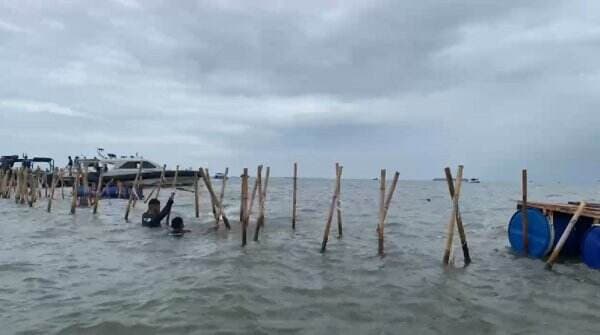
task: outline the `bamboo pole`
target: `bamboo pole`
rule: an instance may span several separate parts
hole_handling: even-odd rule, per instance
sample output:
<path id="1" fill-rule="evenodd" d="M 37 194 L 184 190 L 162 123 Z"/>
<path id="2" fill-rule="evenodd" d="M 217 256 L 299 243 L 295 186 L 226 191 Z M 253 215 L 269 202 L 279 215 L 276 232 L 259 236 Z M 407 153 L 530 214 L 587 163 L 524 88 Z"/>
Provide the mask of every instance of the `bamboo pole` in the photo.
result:
<path id="1" fill-rule="evenodd" d="M 177 187 L 177 182 L 179 170 L 179 165 L 176 165 L 176 169 L 173 181 L 173 195 L 175 194 Z M 167 225 L 170 226 L 170 216 L 171 212 L 169 210 L 169 213 L 167 215 Z"/>
<path id="2" fill-rule="evenodd" d="M 326 250 L 330 229 L 337 200 L 338 192 L 337 188 L 338 184 L 338 179 L 340 178 L 339 171 L 338 167 L 336 162 L 336 179 L 332 199 L 327 218 L 323 239 L 320 253 L 324 253 Z"/>
<path id="3" fill-rule="evenodd" d="M 193 183 L 194 191 L 194 199 L 195 217 L 198 218 L 199 218 L 199 193 L 198 195 L 199 189 L 198 185 L 199 179 L 198 172 L 195 172 L 194 177 L 194 185 Z"/>
<path id="4" fill-rule="evenodd" d="M 216 196 L 212 187 L 212 185 L 208 179 L 202 168 L 200 170 L 200 174 L 203 179 L 204 182 L 211 197 L 211 201 L 216 203 L 219 206 L 223 208 L 219 200 Z M 221 214 L 221 216 L 225 225 L 227 229 L 231 229 L 231 227 L 228 219 L 226 215 L 224 209 Z"/>
<path id="5" fill-rule="evenodd" d="M 79 178 L 80 170 L 78 169 L 75 174 L 75 175 L 72 188 L 72 196 L 70 213 L 74 214 L 76 213 L 76 209 L 78 197 L 79 182 Z"/>
<path id="6" fill-rule="evenodd" d="M 261 205 L 263 202 L 262 178 L 262 165 L 259 165 L 257 172 L 257 176 L 256 183 L 258 191 L 259 214 L 259 219 L 257 219 L 256 224 L 254 236 L 254 241 L 258 241 L 259 232 L 261 227 L 260 217 L 261 209 Z"/>
<path id="7" fill-rule="evenodd" d="M 48 177 L 47 172 L 44 171 L 43 176 L 43 182 L 44 196 L 46 199 L 48 196 Z"/>
<path id="8" fill-rule="evenodd" d="M 166 164 L 164 164 L 162 169 L 160 178 L 155 198 L 158 198 L 161 188 L 162 184 L 164 181 L 165 176 Z"/>
<path id="9" fill-rule="evenodd" d="M 83 172 L 83 180 L 82 178 L 83 186 L 82 184 L 83 188 L 82 187 L 83 194 L 81 198 L 80 199 L 80 206 L 83 206 L 88 207 L 89 205 L 89 191 L 88 172 L 88 168 L 87 163 L 84 167 Z"/>
<path id="10" fill-rule="evenodd" d="M 62 172 L 60 175 L 61 192 L 61 196 L 63 200 L 65 199 L 64 186 L 65 181 L 64 183 L 64 176 Z"/>
<path id="11" fill-rule="evenodd" d="M 265 221 L 265 209 L 266 205 L 267 193 L 268 184 L 270 177 L 270 167 L 268 166 L 267 165 L 264 181 L 262 189 L 262 201 L 259 205 L 259 216 L 256 224 L 263 228 Z"/>
<path id="12" fill-rule="evenodd" d="M 292 207 L 292 229 L 295 230 L 296 226 L 296 220 L 297 208 L 296 210 L 297 202 L 297 178 L 298 166 L 297 162 L 294 162 L 293 175 L 293 186 Z"/>
<path id="13" fill-rule="evenodd" d="M 338 234 L 338 238 L 342 238 L 343 236 L 342 218 L 341 201 L 341 178 L 343 166 L 337 164 L 338 166 L 337 170 L 338 170 L 339 177 L 337 181 L 338 185 L 337 186 L 337 192 L 338 192 L 336 208 L 337 208 L 337 214 Z"/>
<path id="14" fill-rule="evenodd" d="M 248 217 L 248 221 L 252 213 L 256 195 L 258 190 L 259 190 L 259 183 L 258 174 L 262 175 L 262 165 L 257 166 L 257 177 L 254 184 L 251 197 L 250 198 L 249 206 L 247 208 L 246 214 Z"/>
<path id="15" fill-rule="evenodd" d="M 465 265 L 470 265 L 471 261 L 470 255 L 463 223 L 461 213 L 459 208 L 457 208 L 456 215 L 456 223 L 458 230 L 462 247 Z M 445 170 L 446 178 L 451 199 L 453 199 L 455 194 L 455 190 L 453 177 L 450 168 L 446 166 Z"/>
<path id="16" fill-rule="evenodd" d="M 25 204 L 27 201 L 29 190 L 29 184 L 28 182 L 30 177 L 29 177 L 31 173 L 29 169 L 27 167 L 24 171 L 23 184 L 22 193 L 20 202 L 21 204 Z"/>
<path id="17" fill-rule="evenodd" d="M 378 254 L 383 257 L 384 254 L 384 230 L 385 210 L 384 212 L 385 205 L 386 183 L 386 170 L 382 169 L 380 172 L 380 190 L 379 213 L 379 219 L 377 231 L 378 233 Z"/>
<path id="18" fill-rule="evenodd" d="M 454 236 L 454 226 L 456 222 L 457 217 L 457 213 L 459 209 L 459 202 L 461 187 L 462 189 L 463 171 L 464 167 L 459 164 L 456 180 L 455 195 L 454 193 L 453 202 L 452 215 L 449 221 L 448 226 L 446 245 L 444 253 L 443 260 L 444 265 L 448 265 L 450 258 L 450 253 L 452 248 L 452 244 Z"/>
<path id="19" fill-rule="evenodd" d="M 0 170 L 0 197 L 3 198 L 4 196 L 5 182 L 5 178 L 6 174 L 4 170 Z"/>
<path id="20" fill-rule="evenodd" d="M 270 166 L 267 166 L 263 185 L 263 191 L 262 202 L 260 205 L 260 215 L 259 219 L 262 227 L 264 224 L 264 219 L 265 215 L 264 214 L 266 205 L 268 184 L 270 179 Z"/>
<path id="21" fill-rule="evenodd" d="M 143 175 L 140 175 L 139 181 L 138 182 L 138 186 L 133 190 L 134 196 L 132 207 L 135 208 L 136 204 L 137 204 L 137 200 L 141 200 L 140 195 L 143 194 Z"/>
<path id="22" fill-rule="evenodd" d="M 128 221 L 129 215 L 131 207 L 133 200 L 134 193 L 136 188 L 141 174 L 142 168 L 142 161 L 140 161 L 139 164 L 138 170 L 133 184 L 132 189 L 129 195 L 129 198 L 127 207 L 124 218 L 127 223 Z"/>
<path id="23" fill-rule="evenodd" d="M 242 204 L 242 218 L 243 216 L 242 225 L 242 248 L 246 245 L 247 240 L 247 236 L 248 202 L 248 169 L 244 168 L 242 177 L 241 190 L 242 196 L 241 200 Z"/>
<path id="24" fill-rule="evenodd" d="M 224 196 L 226 187 L 226 182 L 228 178 L 228 172 L 229 170 L 227 166 L 222 180 L 220 196 L 219 197 L 219 205 L 217 209 L 217 224 L 218 226 L 223 210 L 222 205 L 224 200 Z"/>
<path id="25" fill-rule="evenodd" d="M 521 209 L 522 216 L 523 234 L 523 247 L 524 255 L 527 256 L 528 254 L 528 216 L 527 195 L 528 191 L 527 188 L 528 178 L 526 169 L 522 169 L 522 201 L 523 201 Z"/>
<path id="26" fill-rule="evenodd" d="M 47 212 L 49 213 L 51 212 L 52 202 L 53 202 L 56 185 L 59 179 L 58 173 L 59 173 L 59 169 L 55 167 L 52 177 L 50 195 L 48 199 Z M 61 174 L 62 174 L 62 170 L 61 168 L 60 173 Z"/>
<path id="27" fill-rule="evenodd" d="M 216 211 L 217 206 L 213 198 L 211 196 L 211 207 L 213 215 L 213 216 L 217 222 L 218 225 L 217 209 Z M 204 172 L 205 177 L 206 175 L 205 184 L 207 183 L 210 184 L 211 189 L 212 187 L 212 182 L 208 167 L 203 170 Z"/>
<path id="28" fill-rule="evenodd" d="M 547 261 L 545 266 L 548 270 L 552 269 L 554 263 L 556 259 L 559 255 L 570 234 L 586 206 L 587 205 L 585 201 L 581 201 L 576 211 L 572 217 L 564 231 L 561 236 L 553 251 Z"/>
<path id="29" fill-rule="evenodd" d="M 23 185 L 22 186 L 23 180 L 24 167 L 23 169 L 22 167 L 17 170 L 16 180 L 15 193 L 15 203 L 19 204 L 21 198 Z"/>
<path id="30" fill-rule="evenodd" d="M 39 182 L 38 176 L 39 170 L 34 170 L 30 175 L 29 182 L 30 188 L 28 200 L 29 207 L 33 207 L 33 204 L 36 202 L 37 198 L 38 193 L 37 195 L 38 189 L 37 191 L 38 185 L 38 180 Z"/>
<path id="31" fill-rule="evenodd" d="M 102 169 L 99 176 L 97 187 L 94 197 L 94 201 L 93 214 L 96 214 L 98 209 L 99 201 L 101 199 L 102 193 L 102 187 L 104 172 L 104 170 Z"/>
<path id="32" fill-rule="evenodd" d="M 382 212 L 382 222 L 379 227 L 381 232 L 384 232 L 385 223 L 391 202 L 396 189 L 400 174 L 396 171 L 394 175 L 392 183 L 390 189 L 387 194 L 383 207 Z M 383 240 L 384 234 L 380 232 L 380 237 L 378 245 L 378 252 L 380 256 L 384 256 L 384 245 Z M 384 193 L 385 195 L 385 190 Z"/>

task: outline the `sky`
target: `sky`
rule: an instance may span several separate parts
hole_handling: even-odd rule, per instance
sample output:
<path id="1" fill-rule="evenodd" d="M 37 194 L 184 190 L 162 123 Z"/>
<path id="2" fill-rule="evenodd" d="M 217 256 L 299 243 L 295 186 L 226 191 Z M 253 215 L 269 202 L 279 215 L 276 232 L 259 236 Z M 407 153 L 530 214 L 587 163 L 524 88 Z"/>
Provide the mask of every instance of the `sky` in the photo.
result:
<path id="1" fill-rule="evenodd" d="M 389 1 L 324 0 L 286 1 L 159 1 L 147 0 L 79 1 L 48 1 L 0 0 L 0 154 L 27 153 L 31 156 L 52 156 L 62 166 L 68 155 L 94 156 L 97 146 L 118 154 L 140 154 L 156 162 L 185 167 L 206 166 L 215 171 L 229 167 L 232 172 L 262 164 L 270 165 L 274 176 L 290 176 L 293 162 L 298 161 L 300 177 L 335 177 L 334 162 L 341 162 L 346 178 L 376 178 L 381 168 L 400 172 L 403 179 L 429 179 L 443 176 L 443 167 L 464 164 L 466 177 L 517 182 L 524 167 L 533 180 L 597 182 L 600 177 L 600 1 L 445 1 L 441 0 Z"/>

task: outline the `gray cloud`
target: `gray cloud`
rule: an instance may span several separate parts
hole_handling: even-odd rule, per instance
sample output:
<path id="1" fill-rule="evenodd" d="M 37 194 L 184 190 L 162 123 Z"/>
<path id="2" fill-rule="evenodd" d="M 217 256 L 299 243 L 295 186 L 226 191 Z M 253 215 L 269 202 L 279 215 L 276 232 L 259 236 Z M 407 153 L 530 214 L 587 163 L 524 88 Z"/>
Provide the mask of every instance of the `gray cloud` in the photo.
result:
<path id="1" fill-rule="evenodd" d="M 307 175 L 331 175 L 331 164 L 335 159 L 345 162 L 347 176 L 366 177 L 376 174 L 380 167 L 398 168 L 406 178 L 428 178 L 439 175 L 446 164 L 465 163 L 467 173 L 491 179 L 515 179 L 521 167 L 529 167 L 536 179 L 598 179 L 599 120 L 597 91 L 600 65 L 596 59 L 600 48 L 599 4 L 589 3 L 530 1 L 346 1 L 342 2 L 232 1 L 149 1 L 117 0 L 109 2 L 53 2 L 5 1 L 0 4 L 0 81 L 0 138 L 6 151 L 60 156 L 92 152 L 99 145 L 121 152 L 139 152 L 170 164 L 226 166 L 236 169 L 263 161 L 272 165 L 276 174 L 287 174 L 292 161 L 299 159 Z"/>

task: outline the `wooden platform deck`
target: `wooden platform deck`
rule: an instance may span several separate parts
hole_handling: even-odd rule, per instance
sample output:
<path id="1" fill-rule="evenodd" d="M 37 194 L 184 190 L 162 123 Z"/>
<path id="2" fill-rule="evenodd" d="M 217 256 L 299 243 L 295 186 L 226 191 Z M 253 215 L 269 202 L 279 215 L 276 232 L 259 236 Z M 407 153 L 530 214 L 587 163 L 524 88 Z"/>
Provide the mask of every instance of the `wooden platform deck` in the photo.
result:
<path id="1" fill-rule="evenodd" d="M 532 202 L 528 201 L 526 205 L 530 208 L 536 208 L 542 210 L 546 214 L 554 212 L 564 213 L 569 214 L 574 214 L 576 211 L 579 204 L 578 202 L 571 202 L 564 204 L 551 203 L 537 202 Z M 589 203 L 582 212 L 581 216 L 590 218 L 594 219 L 594 223 L 600 223 L 600 204 L 594 203 Z M 522 201 L 517 201 L 517 208 L 522 208 Z"/>

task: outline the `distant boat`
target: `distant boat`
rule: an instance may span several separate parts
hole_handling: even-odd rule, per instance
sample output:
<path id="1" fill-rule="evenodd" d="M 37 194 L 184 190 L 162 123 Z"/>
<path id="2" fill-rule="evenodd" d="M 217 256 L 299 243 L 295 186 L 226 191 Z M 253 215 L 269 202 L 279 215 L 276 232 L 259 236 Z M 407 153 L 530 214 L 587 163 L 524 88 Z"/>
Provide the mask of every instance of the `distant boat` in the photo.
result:
<path id="1" fill-rule="evenodd" d="M 469 181 L 469 183 L 480 183 L 480 180 L 477 178 L 471 178 Z"/>
<path id="2" fill-rule="evenodd" d="M 446 178 L 433 178 L 433 181 L 446 181 Z M 463 178 L 462 181 L 465 182 L 469 182 L 469 179 L 465 178 Z M 453 178 L 454 181 L 456 181 L 456 178 Z"/>
<path id="3" fill-rule="evenodd" d="M 214 176 L 215 179 L 223 179 L 225 178 L 225 174 L 223 173 L 216 173 Z"/>

